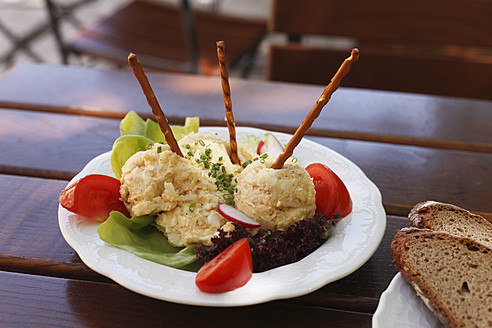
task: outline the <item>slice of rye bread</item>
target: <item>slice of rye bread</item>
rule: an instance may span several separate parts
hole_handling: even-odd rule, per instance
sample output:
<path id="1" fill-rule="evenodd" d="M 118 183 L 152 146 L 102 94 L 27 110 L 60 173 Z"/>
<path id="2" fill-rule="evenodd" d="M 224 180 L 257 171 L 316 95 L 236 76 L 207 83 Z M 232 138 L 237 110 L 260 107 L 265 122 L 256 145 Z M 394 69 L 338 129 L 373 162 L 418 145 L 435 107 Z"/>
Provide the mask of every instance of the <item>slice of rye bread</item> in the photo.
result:
<path id="1" fill-rule="evenodd" d="M 457 236 L 475 240 L 492 249 L 492 223 L 481 216 L 477 215 L 457 206 L 450 204 L 433 201 L 427 201 L 415 205 L 408 215 L 410 222 L 410 226 L 418 228 L 425 228 L 437 231 L 444 231 Z"/>
<path id="2" fill-rule="evenodd" d="M 391 245 L 391 249 L 396 269 L 400 272 L 406 281 L 410 283 L 430 310 L 434 312 L 441 322 L 448 327 L 492 327 L 492 250 L 482 244 L 470 239 L 457 237 L 445 232 L 439 232 L 426 229 L 404 228 L 397 233 Z"/>

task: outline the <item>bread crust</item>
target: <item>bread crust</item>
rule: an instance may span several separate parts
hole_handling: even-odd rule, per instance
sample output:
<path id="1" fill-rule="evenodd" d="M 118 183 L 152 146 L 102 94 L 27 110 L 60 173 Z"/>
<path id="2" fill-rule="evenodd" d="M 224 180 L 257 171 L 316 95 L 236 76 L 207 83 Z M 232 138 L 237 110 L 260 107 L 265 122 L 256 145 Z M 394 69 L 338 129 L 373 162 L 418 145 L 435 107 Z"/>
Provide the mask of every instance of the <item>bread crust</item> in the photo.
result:
<path id="1" fill-rule="evenodd" d="M 492 248 L 492 223 L 481 216 L 472 213 L 455 205 L 433 201 L 428 201 L 415 205 L 410 212 L 408 217 L 410 221 L 410 226 L 418 228 L 429 229 L 436 231 L 443 231 L 458 237 L 468 238 L 480 243 L 489 248 Z"/>
<path id="2" fill-rule="evenodd" d="M 463 324 L 455 314 L 448 310 L 443 301 L 429 286 L 417 268 L 412 267 L 406 256 L 408 250 L 416 240 L 428 238 L 460 243 L 481 253 L 489 254 L 485 256 L 492 256 L 492 250 L 480 243 L 471 239 L 454 236 L 448 233 L 440 231 L 433 231 L 429 229 L 411 228 L 402 228 L 395 236 L 391 245 L 391 251 L 396 269 L 400 272 L 404 279 L 416 290 L 417 294 L 442 323 L 449 327 L 463 327 Z"/>
<path id="3" fill-rule="evenodd" d="M 441 211 L 445 211 L 458 213 L 468 217 L 469 219 L 474 221 L 477 223 L 492 227 L 492 223 L 487 220 L 481 216 L 474 214 L 467 210 L 452 204 L 445 203 L 434 201 L 426 201 L 417 204 L 413 207 L 408 216 L 410 222 L 410 226 L 418 228 L 425 228 L 435 230 L 435 227 L 432 223 L 432 215 L 437 212 Z"/>

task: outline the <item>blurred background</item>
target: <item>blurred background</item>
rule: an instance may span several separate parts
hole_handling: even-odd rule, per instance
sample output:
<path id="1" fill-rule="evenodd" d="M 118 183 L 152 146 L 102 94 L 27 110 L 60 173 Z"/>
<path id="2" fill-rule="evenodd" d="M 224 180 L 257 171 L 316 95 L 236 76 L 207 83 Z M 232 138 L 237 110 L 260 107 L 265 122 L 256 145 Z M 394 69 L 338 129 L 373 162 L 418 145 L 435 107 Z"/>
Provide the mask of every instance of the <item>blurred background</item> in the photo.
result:
<path id="1" fill-rule="evenodd" d="M 223 39 L 226 43 L 226 57 L 230 76 L 275 81 L 326 85 L 354 46 L 361 50 L 360 60 L 343 82 L 343 86 L 471 98 L 492 99 L 492 39 L 489 32 L 492 27 L 492 2 L 480 0 L 457 0 L 449 2 L 441 0 L 355 1 L 333 0 L 0 0 L 0 74 L 19 63 L 38 62 L 106 68 L 129 69 L 126 61 L 129 51 L 136 54 L 147 71 L 154 70 L 217 75 L 218 65 L 215 41 Z"/>
<path id="2" fill-rule="evenodd" d="M 24 62 L 41 62 L 55 64 L 63 64 L 63 59 L 50 21 L 49 12 L 45 0 L 0 0 L 0 73 L 4 72 L 15 65 Z M 83 28 L 89 26 L 106 17 L 131 2 L 130 0 L 90 0 L 86 1 L 74 0 L 58 0 L 52 2 L 67 9 L 66 14 L 62 14 L 59 23 L 61 36 L 65 40 L 69 40 Z M 241 17 L 264 20 L 266 21 L 270 14 L 271 0 L 190 0 L 190 6 L 195 9 L 218 12 L 235 17 Z M 249 77 L 263 79 L 265 71 L 266 40 L 262 40 L 258 48 L 250 73 Z M 115 68 L 115 64 L 90 56 L 70 56 L 68 64 L 111 69 Z M 157 0 L 163 3 L 178 5 L 178 0 Z M 233 70 L 230 75 L 236 75 Z"/>

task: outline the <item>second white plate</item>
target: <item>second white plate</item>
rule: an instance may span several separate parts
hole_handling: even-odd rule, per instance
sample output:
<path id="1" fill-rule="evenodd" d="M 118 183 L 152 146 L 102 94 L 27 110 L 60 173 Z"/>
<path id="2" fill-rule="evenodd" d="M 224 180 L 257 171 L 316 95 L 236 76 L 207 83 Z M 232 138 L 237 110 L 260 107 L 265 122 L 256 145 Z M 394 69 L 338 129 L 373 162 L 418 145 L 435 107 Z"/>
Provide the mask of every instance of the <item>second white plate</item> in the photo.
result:
<path id="1" fill-rule="evenodd" d="M 373 328 L 390 328 L 394 327 L 405 328 L 445 328 L 417 295 L 414 289 L 404 279 L 399 272 L 392 280 L 389 286 L 382 294 L 376 311 L 373 317 Z"/>

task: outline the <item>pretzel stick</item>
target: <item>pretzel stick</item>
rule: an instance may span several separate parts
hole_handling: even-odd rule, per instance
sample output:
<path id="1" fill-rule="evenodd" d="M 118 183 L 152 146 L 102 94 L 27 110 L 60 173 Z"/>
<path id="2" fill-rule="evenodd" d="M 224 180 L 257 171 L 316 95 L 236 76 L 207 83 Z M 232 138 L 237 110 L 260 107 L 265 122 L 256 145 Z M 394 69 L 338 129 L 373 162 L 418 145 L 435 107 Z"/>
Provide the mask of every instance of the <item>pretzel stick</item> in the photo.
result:
<path id="1" fill-rule="evenodd" d="M 225 54 L 225 41 L 216 41 L 217 48 L 217 52 L 219 63 L 221 79 L 222 88 L 226 114 L 227 124 L 229 132 L 231 152 L 230 156 L 233 164 L 241 164 L 238 156 L 236 135 L 235 130 L 235 124 L 232 109 L 231 95 L 229 83 L 228 78 L 228 70 L 226 65 Z"/>
<path id="2" fill-rule="evenodd" d="M 163 134 L 167 143 L 170 147 L 173 152 L 182 157 L 183 157 L 182 153 L 165 116 L 157 100 L 144 71 L 136 55 L 131 52 L 128 58 L 128 62 L 132 69 L 134 74 L 138 81 L 147 99 L 148 104 L 149 104 Z"/>
<path id="3" fill-rule="evenodd" d="M 288 142 L 284 151 L 276 160 L 272 166 L 273 169 L 278 169 L 282 168 L 284 163 L 293 153 L 294 148 L 298 145 L 306 131 L 310 128 L 313 122 L 319 115 L 323 107 L 327 104 L 330 99 L 332 94 L 337 90 L 343 77 L 348 73 L 353 62 L 357 61 L 359 56 L 359 50 L 355 48 L 351 50 L 351 54 L 342 64 L 328 85 L 324 90 L 322 94 L 295 133 L 292 138 Z"/>

